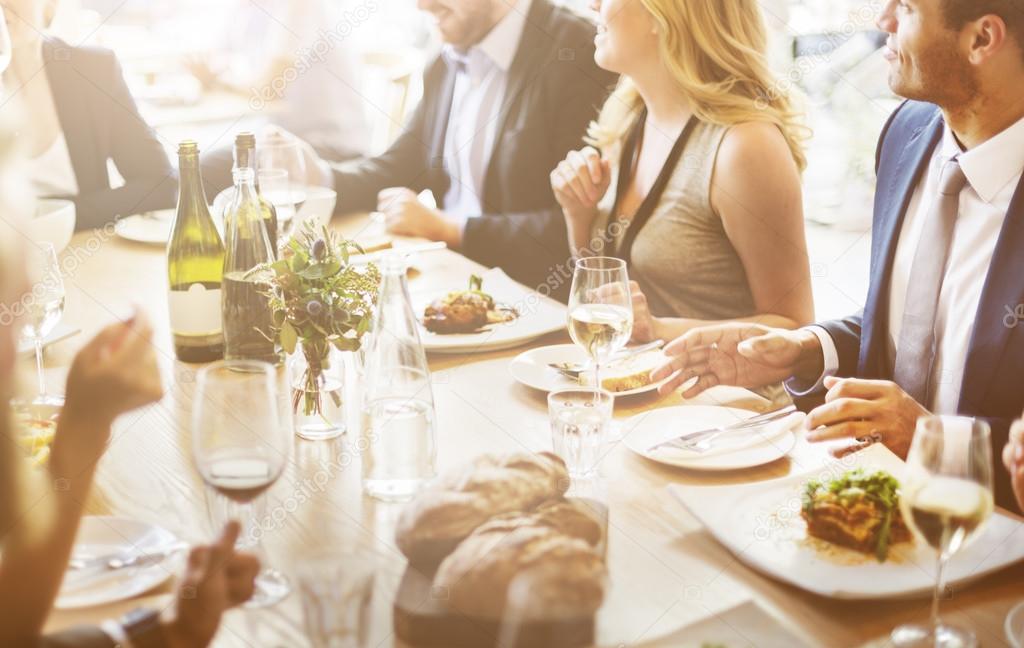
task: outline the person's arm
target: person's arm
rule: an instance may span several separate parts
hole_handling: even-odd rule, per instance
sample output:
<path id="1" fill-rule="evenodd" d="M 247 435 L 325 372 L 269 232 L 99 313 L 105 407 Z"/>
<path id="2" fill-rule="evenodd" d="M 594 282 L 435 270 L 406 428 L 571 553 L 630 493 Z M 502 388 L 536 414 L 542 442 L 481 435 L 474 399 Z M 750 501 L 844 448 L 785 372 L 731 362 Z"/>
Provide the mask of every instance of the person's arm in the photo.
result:
<path id="1" fill-rule="evenodd" d="M 109 60 L 110 66 L 103 79 L 93 80 L 99 87 L 97 92 L 101 93 L 104 111 L 108 113 L 110 121 L 111 156 L 125 184 L 117 188 L 83 192 L 74 198 L 77 212 L 76 229 L 87 229 L 101 227 L 118 217 L 153 210 L 174 207 L 176 195 L 176 181 L 173 168 L 161 143 L 154 132 L 141 115 L 125 81 L 121 67 L 112 54 Z"/>
<path id="2" fill-rule="evenodd" d="M 132 323 L 115 325 L 105 329 L 79 352 L 69 372 L 66 401 L 58 426 L 45 475 L 36 474 L 24 483 L 16 524 L 5 534 L 0 569 L 0 608 L 5 609 L 5 621 L 0 626 L 0 646 L 31 645 L 37 638 L 58 593 L 93 479 L 94 471 L 106 445 L 112 423 L 118 415 L 159 399 L 163 391 L 151 344 L 152 329 L 140 318 Z M 4 435 L 4 443 L 13 443 L 9 435 Z"/>

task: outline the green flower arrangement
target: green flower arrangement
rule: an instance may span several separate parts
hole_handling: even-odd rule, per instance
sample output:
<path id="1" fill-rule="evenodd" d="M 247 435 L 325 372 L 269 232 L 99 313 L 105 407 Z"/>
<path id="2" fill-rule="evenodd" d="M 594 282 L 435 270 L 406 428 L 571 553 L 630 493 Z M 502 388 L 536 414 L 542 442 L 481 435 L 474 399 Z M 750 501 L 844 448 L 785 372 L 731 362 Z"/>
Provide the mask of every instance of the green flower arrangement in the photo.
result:
<path id="1" fill-rule="evenodd" d="M 289 242 L 276 262 L 260 266 L 253 271 L 266 286 L 272 315 L 272 330 L 265 334 L 291 356 L 300 346 L 306 362 L 303 391 L 295 390 L 292 401 L 293 410 L 297 413 L 301 404 L 305 415 L 321 415 L 323 407 L 320 385 L 323 372 L 328 369 L 331 346 L 343 352 L 359 350 L 363 336 L 369 329 L 381 277 L 379 270 L 374 264 L 355 266 L 349 264 L 350 252 L 363 253 L 362 248 L 322 226 L 307 222 L 296 236 Z M 331 397 L 340 406 L 340 396 L 332 390 Z"/>

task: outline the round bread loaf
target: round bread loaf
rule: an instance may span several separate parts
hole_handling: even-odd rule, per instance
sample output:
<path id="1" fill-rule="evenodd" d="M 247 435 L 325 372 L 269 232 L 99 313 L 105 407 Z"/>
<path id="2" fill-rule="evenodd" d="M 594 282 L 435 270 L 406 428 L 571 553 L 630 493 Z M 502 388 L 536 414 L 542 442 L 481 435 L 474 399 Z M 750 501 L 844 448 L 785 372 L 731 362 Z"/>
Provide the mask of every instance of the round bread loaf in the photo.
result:
<path id="1" fill-rule="evenodd" d="M 404 509 L 397 522 L 396 544 L 414 566 L 428 568 L 436 565 L 475 529 L 492 518 L 505 513 L 529 511 L 548 501 L 561 499 L 570 483 L 564 462 L 554 454 L 544 452 L 536 454 L 520 453 L 500 456 L 483 455 L 468 465 L 443 477 L 422 493 Z"/>

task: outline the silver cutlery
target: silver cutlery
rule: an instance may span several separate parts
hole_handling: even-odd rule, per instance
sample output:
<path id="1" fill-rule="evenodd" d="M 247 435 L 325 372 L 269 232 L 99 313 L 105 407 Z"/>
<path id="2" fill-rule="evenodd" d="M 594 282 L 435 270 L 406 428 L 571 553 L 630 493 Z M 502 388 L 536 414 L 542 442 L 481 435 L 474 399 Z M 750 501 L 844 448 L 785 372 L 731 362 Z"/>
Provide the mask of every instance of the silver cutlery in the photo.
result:
<path id="1" fill-rule="evenodd" d="M 416 254 L 446 249 L 448 244 L 441 242 L 433 242 L 394 247 L 364 254 L 354 254 L 349 257 L 349 265 L 363 265 L 368 263 L 381 261 L 386 255 L 393 253 L 397 253 L 407 257 Z"/>
<path id="2" fill-rule="evenodd" d="M 740 421 L 734 424 L 687 433 L 679 436 L 653 445 L 648 448 L 647 452 L 653 452 L 664 447 L 669 447 L 701 453 L 709 450 L 714 440 L 726 433 L 754 428 L 782 419 L 797 411 L 795 405 L 790 405 L 785 407 Z"/>
<path id="3" fill-rule="evenodd" d="M 566 362 L 564 363 L 549 363 L 548 366 L 554 369 L 563 375 L 574 380 L 578 380 L 580 375 L 593 368 L 593 363 L 578 363 Z M 640 354 L 650 351 L 662 348 L 665 343 L 663 340 L 655 340 L 655 341 L 639 346 L 626 349 L 615 354 L 609 359 L 609 363 L 622 361 Z"/>
<path id="4" fill-rule="evenodd" d="M 68 563 L 69 572 L 118 570 L 130 567 L 150 565 L 158 563 L 174 553 L 187 549 L 189 545 L 184 542 L 176 542 L 152 551 L 128 551 L 111 553 L 99 556 L 74 556 Z"/>

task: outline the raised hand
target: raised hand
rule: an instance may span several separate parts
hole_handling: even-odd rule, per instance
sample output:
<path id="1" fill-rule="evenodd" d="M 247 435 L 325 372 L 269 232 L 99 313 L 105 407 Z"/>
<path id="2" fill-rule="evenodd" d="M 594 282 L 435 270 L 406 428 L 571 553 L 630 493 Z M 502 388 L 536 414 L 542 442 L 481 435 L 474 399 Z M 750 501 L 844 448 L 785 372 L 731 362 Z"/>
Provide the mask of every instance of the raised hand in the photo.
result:
<path id="1" fill-rule="evenodd" d="M 551 173 L 550 178 L 553 191 L 564 212 L 571 230 L 588 233 L 597 213 L 597 205 L 607 192 L 610 186 L 612 178 L 610 162 L 602 158 L 600 153 L 592 147 L 587 147 L 581 150 L 570 152 L 565 160 L 560 163 Z"/>
<path id="2" fill-rule="evenodd" d="M 696 377 L 698 381 L 684 392 L 684 397 L 691 398 L 712 387 L 719 385 L 731 385 L 750 388 L 773 384 L 795 376 L 814 379 L 822 372 L 822 357 L 820 343 L 814 333 L 802 330 L 792 331 L 745 323 L 733 323 L 694 329 L 669 344 L 664 351 L 670 360 L 652 372 L 652 380 L 659 381 L 670 378 L 658 391 L 663 394 L 668 394 Z"/>

